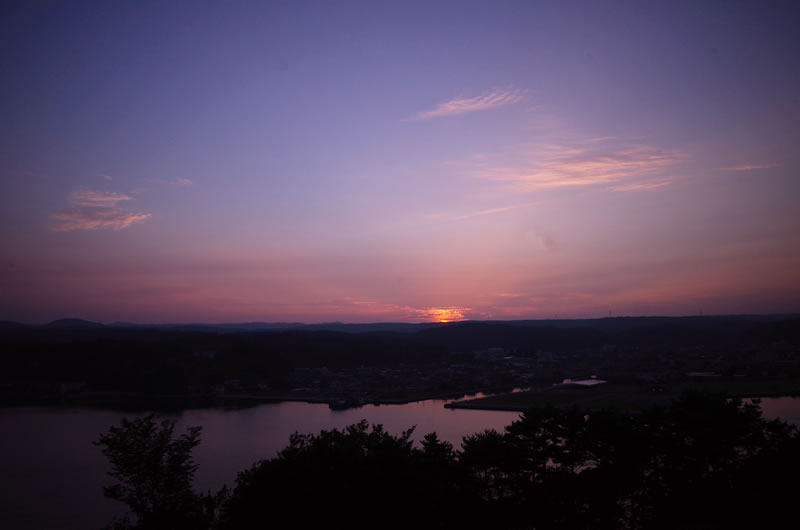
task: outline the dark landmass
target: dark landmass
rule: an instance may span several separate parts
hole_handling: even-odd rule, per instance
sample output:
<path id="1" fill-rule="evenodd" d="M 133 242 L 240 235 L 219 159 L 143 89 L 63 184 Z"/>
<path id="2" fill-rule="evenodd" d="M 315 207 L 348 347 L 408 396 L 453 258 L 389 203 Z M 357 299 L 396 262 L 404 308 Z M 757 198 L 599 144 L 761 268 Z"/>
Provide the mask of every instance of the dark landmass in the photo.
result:
<path id="1" fill-rule="evenodd" d="M 67 330 L 91 330 L 104 327 L 103 324 L 80 319 L 68 318 L 53 321 L 38 327 L 42 329 Z"/>
<path id="2" fill-rule="evenodd" d="M 796 395 L 800 389 L 800 318 L 796 315 L 605 318 L 601 319 L 411 324 L 277 324 L 257 323 L 212 325 L 194 324 L 149 326 L 122 324 L 105 325 L 77 319 L 62 319 L 39 327 L 0 321 L 0 403 L 4 406 L 40 404 L 78 404 L 130 408 L 181 408 L 218 405 L 237 406 L 279 400 L 326 402 L 338 408 L 370 403 L 397 403 L 429 398 L 455 397 L 480 392 L 499 395 L 475 402 L 460 402 L 452 406 L 519 410 L 546 402 L 636 408 L 673 399 L 685 389 L 708 389 L 731 396 L 760 395 Z M 564 380 L 594 378 L 608 382 L 589 389 L 559 386 Z M 531 388 L 530 392 L 506 394 L 515 388 Z"/>
<path id="3" fill-rule="evenodd" d="M 800 377 L 748 378 L 744 376 L 726 377 L 700 377 L 678 378 L 674 381 L 656 384 L 634 383 L 606 383 L 593 387 L 581 387 L 577 385 L 558 384 L 521 392 L 505 392 L 482 398 L 463 400 L 446 404 L 450 408 L 489 410 L 522 411 L 531 408 L 549 406 L 567 407 L 575 405 L 594 410 L 609 408 L 631 411 L 640 411 L 652 406 L 667 404 L 685 392 L 700 392 L 739 398 L 755 398 L 777 396 L 800 396 Z"/>

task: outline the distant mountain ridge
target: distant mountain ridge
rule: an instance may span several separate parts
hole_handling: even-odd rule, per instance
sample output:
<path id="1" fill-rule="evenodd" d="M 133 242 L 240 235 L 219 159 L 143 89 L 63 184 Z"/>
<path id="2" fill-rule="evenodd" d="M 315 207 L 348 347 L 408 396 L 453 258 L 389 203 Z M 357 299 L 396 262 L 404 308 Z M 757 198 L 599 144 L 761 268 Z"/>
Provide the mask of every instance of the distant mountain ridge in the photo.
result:
<path id="1" fill-rule="evenodd" d="M 62 318 L 43 325 L 38 327 L 49 329 L 81 329 L 104 328 L 105 325 L 95 322 L 74 318 Z"/>
<path id="2" fill-rule="evenodd" d="M 0 321 L 0 329 L 11 329 L 26 328 L 30 326 L 19 322 L 13 321 L 8 321 L 2 320 L 4 321 Z"/>
<path id="3" fill-rule="evenodd" d="M 75 318 L 64 318 L 40 325 L 32 325 L 11 321 L 0 321 L 0 329 L 12 329 L 23 328 L 65 330 L 118 329 L 145 329 L 226 333 L 284 331 L 329 331 L 347 333 L 411 333 L 426 332 L 433 337 L 438 333 L 449 333 L 432 331 L 440 328 L 449 329 L 463 327 L 460 331 L 470 334 L 477 329 L 482 335 L 490 331 L 497 332 L 514 333 L 514 328 L 582 328 L 614 333 L 628 330 L 645 329 L 668 334 L 670 328 L 689 327 L 706 331 L 726 327 L 733 323 L 746 324 L 766 324 L 800 318 L 798 314 L 753 315 L 715 315 L 668 317 L 661 316 L 643 317 L 611 317 L 584 319 L 507 320 L 475 320 L 444 323 L 438 322 L 416 323 L 391 322 L 385 323 L 348 323 L 336 322 L 312 324 L 289 322 L 201 323 L 144 324 L 121 322 L 106 324 Z"/>

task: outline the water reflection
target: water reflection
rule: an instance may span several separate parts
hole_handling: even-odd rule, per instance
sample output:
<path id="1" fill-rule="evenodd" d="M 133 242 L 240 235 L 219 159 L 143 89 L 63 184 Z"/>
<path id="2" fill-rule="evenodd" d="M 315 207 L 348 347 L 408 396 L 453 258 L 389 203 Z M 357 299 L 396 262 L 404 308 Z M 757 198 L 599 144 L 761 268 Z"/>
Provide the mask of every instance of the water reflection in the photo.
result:
<path id="1" fill-rule="evenodd" d="M 236 473 L 259 459 L 272 457 L 287 444 L 289 435 L 294 432 L 311 433 L 324 429 L 342 428 L 364 419 L 371 423 L 382 424 L 387 431 L 396 434 L 410 427 L 415 427 L 414 439 L 419 440 L 427 433 L 434 431 L 458 448 L 463 436 L 488 428 L 501 430 L 517 418 L 519 413 L 446 409 L 443 401 L 430 400 L 401 405 L 372 405 L 342 410 L 331 410 L 327 405 L 292 402 L 265 405 L 238 411 L 200 410 L 185 412 L 179 419 L 179 428 L 196 424 L 203 425 L 203 441 L 196 451 L 200 468 L 197 474 L 197 487 L 202 489 L 218 487 L 221 483 L 230 483 L 235 479 Z"/>
<path id="2" fill-rule="evenodd" d="M 794 397 L 769 397 L 760 399 L 760 404 L 763 416 L 770 419 L 778 418 L 785 422 L 793 425 L 800 426 L 800 398 Z"/>

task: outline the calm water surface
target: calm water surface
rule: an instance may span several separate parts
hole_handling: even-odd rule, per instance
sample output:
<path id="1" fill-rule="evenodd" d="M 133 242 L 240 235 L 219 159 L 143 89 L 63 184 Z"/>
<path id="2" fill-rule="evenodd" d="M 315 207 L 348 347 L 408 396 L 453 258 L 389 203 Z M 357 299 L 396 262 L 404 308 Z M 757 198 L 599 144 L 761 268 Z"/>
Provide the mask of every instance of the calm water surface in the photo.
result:
<path id="1" fill-rule="evenodd" d="M 105 499 L 102 494 L 102 486 L 109 483 L 106 462 L 99 449 L 92 442 L 127 413 L 83 408 L 69 409 L 24 407 L 0 410 L 0 528 L 19 529 L 57 529 L 70 530 L 99 528 L 125 509 L 121 504 Z M 240 410 L 208 409 L 190 410 L 170 416 L 177 420 L 177 431 L 182 432 L 190 425 L 203 425 L 202 442 L 194 451 L 198 464 L 195 485 L 198 490 L 216 490 L 224 484 L 232 485 L 237 473 L 262 458 L 270 458 L 286 445 L 292 432 L 315 433 L 322 429 L 341 428 L 366 418 L 370 423 L 381 423 L 387 431 L 395 434 L 416 425 L 414 439 L 419 440 L 424 434 L 434 431 L 458 447 L 463 436 L 489 428 L 500 430 L 518 417 L 517 413 L 509 412 L 445 409 L 443 401 L 424 401 L 404 405 L 367 406 L 341 411 L 331 411 L 327 405 L 290 402 L 267 404 Z M 765 416 L 800 425 L 800 398 L 764 398 L 761 404 Z"/>

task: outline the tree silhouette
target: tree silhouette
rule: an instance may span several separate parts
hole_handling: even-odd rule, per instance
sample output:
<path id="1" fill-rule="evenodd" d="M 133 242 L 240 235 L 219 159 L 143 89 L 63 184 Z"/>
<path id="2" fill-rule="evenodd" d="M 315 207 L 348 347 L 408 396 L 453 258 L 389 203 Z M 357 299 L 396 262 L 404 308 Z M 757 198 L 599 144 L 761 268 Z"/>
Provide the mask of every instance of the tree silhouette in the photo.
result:
<path id="1" fill-rule="evenodd" d="M 590 411 L 549 407 L 528 410 L 502 432 L 487 430 L 464 438 L 460 451 L 431 432 L 414 446 L 411 428 L 396 436 L 364 421 L 342 429 L 324 430 L 317 434 L 292 434 L 288 446 L 273 458 L 261 461 L 239 474 L 233 491 L 212 497 L 195 495 L 190 486 L 196 466 L 190 452 L 199 443 L 200 427 L 194 427 L 175 437 L 173 421 L 158 422 L 151 416 L 131 421 L 125 420 L 96 441 L 112 464 L 111 476 L 120 482 L 104 489 L 108 497 L 127 503 L 136 521 L 118 520 L 113 528 L 216 530 L 259 528 L 277 523 L 302 528 L 567 528 L 572 529 L 661 528 L 800 528 L 792 484 L 800 474 L 800 436 L 797 429 L 780 421 L 764 421 L 758 406 L 715 395 L 687 394 L 666 407 L 655 407 L 634 415 L 616 410 Z"/>
<path id="2" fill-rule="evenodd" d="M 113 528 L 161 529 L 166 528 L 192 530 L 208 527 L 213 515 L 215 498 L 197 495 L 192 489 L 192 482 L 197 466 L 192 456 L 192 451 L 200 442 L 201 426 L 189 427 L 186 433 L 174 437 L 175 422 L 167 420 L 157 422 L 153 415 L 131 420 L 123 418 L 119 426 L 113 426 L 94 443 L 101 447 L 111 466 L 110 476 L 119 482 L 104 488 L 104 496 L 127 504 L 135 519 L 135 525 L 128 515 L 113 523 Z"/>

